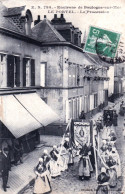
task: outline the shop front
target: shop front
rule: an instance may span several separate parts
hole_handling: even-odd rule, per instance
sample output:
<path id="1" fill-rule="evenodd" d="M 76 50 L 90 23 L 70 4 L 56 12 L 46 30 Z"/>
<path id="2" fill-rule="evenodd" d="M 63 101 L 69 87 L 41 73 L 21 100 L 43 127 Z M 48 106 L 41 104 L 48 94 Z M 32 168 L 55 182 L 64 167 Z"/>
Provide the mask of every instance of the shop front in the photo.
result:
<path id="1" fill-rule="evenodd" d="M 23 150 L 23 153 L 27 153 L 35 149 L 36 145 L 40 143 L 40 129 L 45 126 L 59 119 L 57 115 L 35 92 L 27 92 L 23 93 L 17 93 L 1 95 L 0 98 L 0 140 L 1 152 L 4 147 L 9 146 L 9 149 L 13 151 L 14 143 L 16 140 L 19 143 Z M 11 161 L 13 161 L 13 156 L 11 156 Z"/>

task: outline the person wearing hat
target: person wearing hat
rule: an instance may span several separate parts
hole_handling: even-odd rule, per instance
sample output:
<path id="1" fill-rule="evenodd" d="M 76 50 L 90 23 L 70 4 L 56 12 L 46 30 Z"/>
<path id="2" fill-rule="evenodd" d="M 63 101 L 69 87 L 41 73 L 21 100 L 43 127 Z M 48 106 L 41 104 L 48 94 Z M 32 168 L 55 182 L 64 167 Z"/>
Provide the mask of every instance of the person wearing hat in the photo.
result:
<path id="1" fill-rule="evenodd" d="M 107 172 L 106 168 L 104 167 L 102 167 L 101 170 L 100 174 L 99 174 L 97 179 L 98 185 L 96 192 L 96 194 L 109 194 L 110 193 L 109 182 L 110 177 L 108 173 Z"/>
<path id="2" fill-rule="evenodd" d="M 106 151 L 108 147 L 107 142 L 106 140 L 102 140 L 102 146 L 100 148 L 102 152 Z"/>
<path id="3" fill-rule="evenodd" d="M 10 187 L 7 185 L 9 174 L 10 167 L 9 163 L 9 159 L 8 156 L 9 152 L 8 148 L 3 148 L 1 156 L 1 160 L 2 168 L 0 169 L 2 169 L 1 173 L 2 173 L 3 187 L 3 188 L 6 193 L 7 189 L 8 188 Z"/>
<path id="4" fill-rule="evenodd" d="M 44 149 L 43 153 L 41 157 L 43 160 L 44 165 L 47 169 L 47 167 L 49 164 L 50 159 L 51 159 L 48 153 L 48 150 Z"/>
<path id="5" fill-rule="evenodd" d="M 118 126 L 117 121 L 118 117 L 118 113 L 117 115 L 116 110 L 114 110 L 113 113 L 113 124 L 114 126 Z"/>
<path id="6" fill-rule="evenodd" d="M 79 117 L 79 119 L 86 119 L 84 111 L 81 111 L 81 113 Z"/>
<path id="7" fill-rule="evenodd" d="M 43 194 L 49 192 L 51 192 L 52 191 L 51 186 L 50 179 L 48 177 L 48 173 L 45 166 L 44 167 L 44 163 L 43 158 L 39 158 L 39 162 L 35 169 L 36 178 L 35 180 L 34 189 L 34 193 L 39 194 Z"/>
<path id="8" fill-rule="evenodd" d="M 67 136 L 64 141 L 65 142 L 61 144 L 62 148 L 62 150 L 61 154 L 64 160 L 64 166 L 65 170 L 68 170 L 69 156 L 69 139 Z"/>
<path id="9" fill-rule="evenodd" d="M 57 149 L 57 147 L 58 146 L 54 145 L 52 150 L 50 152 L 51 160 L 50 161 L 50 165 L 51 177 L 54 178 L 58 176 L 60 176 L 61 172 L 60 170 L 60 166 L 58 162 L 57 164 L 58 161 L 59 153 Z"/>
<path id="10" fill-rule="evenodd" d="M 68 155 L 68 166 L 72 166 L 74 163 L 74 161 L 72 149 L 70 146 L 69 142 L 69 138 L 65 138 L 65 140 L 63 146 L 66 150 Z"/>
<path id="11" fill-rule="evenodd" d="M 103 129 L 101 138 L 104 140 L 108 140 L 107 139 L 109 136 L 110 132 L 110 128 L 107 126 L 108 127 L 104 127 Z"/>
<path id="12" fill-rule="evenodd" d="M 121 176 L 121 164 L 119 155 L 115 147 L 113 147 L 112 150 L 111 154 L 110 154 L 112 157 L 116 162 L 115 169 L 116 167 L 117 177 L 119 177 Z"/>
<path id="13" fill-rule="evenodd" d="M 22 145 L 20 141 L 17 139 L 15 139 L 14 142 L 14 162 L 16 166 L 19 164 L 18 161 L 19 163 L 20 161 L 20 164 L 23 163 L 22 157 L 23 153 Z"/>
<path id="14" fill-rule="evenodd" d="M 43 164 L 46 170 L 47 173 L 48 171 L 48 177 L 51 182 L 51 178 L 50 167 L 50 162 L 51 158 L 48 153 L 48 150 L 46 149 L 45 148 L 41 157 L 43 160 Z"/>
<path id="15" fill-rule="evenodd" d="M 110 142 L 111 141 L 113 141 L 115 143 L 117 138 L 116 135 L 117 134 L 113 131 L 111 131 L 109 135 L 111 138 Z"/>
<path id="16" fill-rule="evenodd" d="M 79 179 L 82 180 L 86 179 L 87 181 L 90 177 L 91 179 L 91 173 L 93 172 L 93 168 L 89 157 L 89 153 L 90 149 L 86 144 L 86 143 L 84 144 L 83 142 L 82 148 L 81 148 L 79 153 L 80 155 L 79 167 L 78 168 Z"/>
<path id="17" fill-rule="evenodd" d="M 111 187 L 116 187 L 117 183 L 117 177 L 116 166 L 116 162 L 111 155 L 107 158 L 106 163 L 108 166 L 109 167 L 108 172 L 110 176 L 109 185 Z"/>

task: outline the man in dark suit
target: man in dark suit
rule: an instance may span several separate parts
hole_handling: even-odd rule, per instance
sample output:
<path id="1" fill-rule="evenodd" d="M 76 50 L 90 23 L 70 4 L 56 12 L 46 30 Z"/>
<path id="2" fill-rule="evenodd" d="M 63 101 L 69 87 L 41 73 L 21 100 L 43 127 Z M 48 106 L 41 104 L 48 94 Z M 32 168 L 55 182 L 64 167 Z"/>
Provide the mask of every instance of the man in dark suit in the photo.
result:
<path id="1" fill-rule="evenodd" d="M 8 148 L 4 148 L 2 151 L 1 160 L 2 158 L 2 173 L 3 187 L 3 188 L 6 193 L 6 189 L 10 187 L 8 186 L 7 185 L 8 179 L 10 166 L 9 165 L 9 156 L 8 158 L 9 154 L 8 156 L 9 152 Z"/>

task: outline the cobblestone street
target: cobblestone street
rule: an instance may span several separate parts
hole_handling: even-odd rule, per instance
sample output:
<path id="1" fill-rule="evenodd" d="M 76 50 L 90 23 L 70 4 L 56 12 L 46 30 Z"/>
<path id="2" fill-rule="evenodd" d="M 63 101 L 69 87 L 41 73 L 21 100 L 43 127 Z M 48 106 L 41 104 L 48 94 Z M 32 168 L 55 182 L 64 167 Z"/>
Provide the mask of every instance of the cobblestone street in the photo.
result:
<path id="1" fill-rule="evenodd" d="M 96 193 L 97 184 L 95 174 L 95 172 L 93 173 L 91 179 L 89 180 L 80 181 L 78 178 L 78 158 L 75 158 L 75 163 L 73 167 L 72 167 L 67 171 L 62 173 L 61 176 L 54 179 L 52 179 L 52 194 L 59 193 L 66 193 L 73 194 L 71 193 L 84 194 L 92 194 Z M 123 123 L 124 117 L 119 115 L 118 118 L 118 127 L 115 128 L 117 136 L 116 146 L 120 156 L 122 169 L 122 178 L 121 176 L 118 180 L 117 188 L 111 190 L 111 194 L 118 194 L 125 193 L 125 186 L 124 188 L 125 182 L 125 141 L 123 135 Z M 33 192 L 33 185 L 26 190 L 25 190 L 24 194 L 32 194 Z M 115 107 L 117 111 L 118 114 L 119 110 L 119 103 L 117 103 L 117 105 Z"/>
<path id="2" fill-rule="evenodd" d="M 64 194 L 68 193 L 70 194 L 75 193 L 84 194 L 82 193 L 88 194 L 92 194 L 96 192 L 94 191 L 97 187 L 97 184 L 95 178 L 95 173 L 93 173 L 91 178 L 88 182 L 87 180 L 84 181 L 80 181 L 78 178 L 78 171 L 77 173 L 78 167 L 78 163 L 76 162 L 74 166 L 69 169 L 69 170 L 62 173 L 60 177 L 56 177 L 55 179 L 52 179 L 52 194 L 60 193 Z M 32 194 L 33 192 L 33 188 L 31 185 L 31 187 L 27 189 L 24 193 L 25 194 Z"/>

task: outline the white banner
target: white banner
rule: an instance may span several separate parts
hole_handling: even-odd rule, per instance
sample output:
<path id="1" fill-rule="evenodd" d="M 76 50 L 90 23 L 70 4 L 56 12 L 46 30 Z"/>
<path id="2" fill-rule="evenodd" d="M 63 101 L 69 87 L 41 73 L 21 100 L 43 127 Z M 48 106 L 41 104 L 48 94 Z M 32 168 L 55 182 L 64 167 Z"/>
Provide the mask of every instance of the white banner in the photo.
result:
<path id="1" fill-rule="evenodd" d="M 90 123 L 88 122 L 74 122 L 74 137 L 75 141 L 77 141 L 81 146 L 83 142 L 85 143 L 86 142 L 89 146 L 90 140 Z"/>

